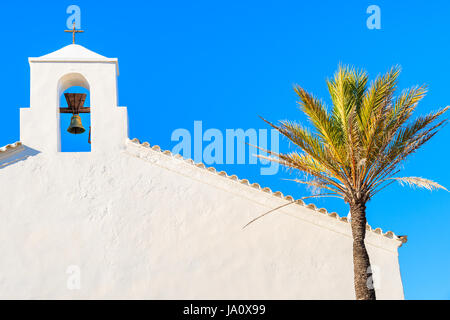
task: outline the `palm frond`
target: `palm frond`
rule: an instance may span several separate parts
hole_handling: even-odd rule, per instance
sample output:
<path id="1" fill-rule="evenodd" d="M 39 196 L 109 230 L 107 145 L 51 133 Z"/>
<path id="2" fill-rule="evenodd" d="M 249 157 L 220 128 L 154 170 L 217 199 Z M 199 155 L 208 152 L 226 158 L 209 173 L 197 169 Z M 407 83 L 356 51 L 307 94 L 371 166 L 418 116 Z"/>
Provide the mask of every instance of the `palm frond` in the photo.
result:
<path id="1" fill-rule="evenodd" d="M 242 229 L 246 228 L 250 225 L 264 217 L 271 213 L 272 213 L 280 209 L 284 208 L 293 204 L 301 204 L 303 200 L 309 199 L 310 198 L 329 197 L 336 197 L 332 194 L 318 194 L 320 195 L 315 195 L 304 197 L 300 199 L 292 201 L 270 210 L 260 215 L 253 219 L 245 225 Z"/>
<path id="2" fill-rule="evenodd" d="M 387 180 L 395 180 L 399 182 L 401 186 L 406 186 L 423 188 L 431 191 L 439 189 L 444 189 L 442 190 L 448 191 L 447 189 L 436 182 L 435 182 L 431 180 L 419 177 L 393 177 L 395 178 L 390 178 Z"/>
<path id="3" fill-rule="evenodd" d="M 357 200 L 367 201 L 375 194 L 395 181 L 432 190 L 445 188 L 434 182 L 426 179 L 413 177 L 407 178 L 394 178 L 398 172 L 399 165 L 426 143 L 446 124 L 447 120 L 441 118 L 450 108 L 446 107 L 436 112 L 411 120 L 414 111 L 427 92 L 427 86 L 419 86 L 403 91 L 396 97 L 396 93 L 400 68 L 394 67 L 384 74 L 378 77 L 368 85 L 368 77 L 366 73 L 347 66 L 340 65 L 333 78 L 327 80 L 328 91 L 331 97 L 332 105 L 329 111 L 323 102 L 300 86 L 293 87 L 299 98 L 300 108 L 312 123 L 312 129 L 293 121 L 281 121 L 278 125 L 262 119 L 291 141 L 300 151 L 276 154 L 268 152 L 268 159 L 304 173 L 306 179 L 294 181 L 316 188 L 338 193 L 347 202 Z"/>
<path id="4" fill-rule="evenodd" d="M 447 107 L 423 117 L 420 117 L 412 123 L 406 126 L 399 128 L 396 133 L 391 139 L 383 148 L 379 148 L 377 156 L 368 173 L 365 180 L 365 186 L 369 188 L 373 186 L 378 181 L 383 179 L 396 169 L 397 166 L 409 156 L 415 152 L 433 137 L 446 122 L 448 120 L 444 119 L 436 124 L 433 124 L 439 117 L 447 111 L 450 107 Z"/>
<path id="5" fill-rule="evenodd" d="M 330 116 L 326 108 L 321 101 L 316 98 L 300 86 L 295 86 L 294 90 L 300 98 L 299 104 L 300 108 L 308 117 L 315 128 L 322 141 L 326 142 L 326 145 L 329 146 L 331 151 L 336 159 L 343 163 L 342 152 L 342 142 L 343 138 L 342 133 L 339 128 Z"/>

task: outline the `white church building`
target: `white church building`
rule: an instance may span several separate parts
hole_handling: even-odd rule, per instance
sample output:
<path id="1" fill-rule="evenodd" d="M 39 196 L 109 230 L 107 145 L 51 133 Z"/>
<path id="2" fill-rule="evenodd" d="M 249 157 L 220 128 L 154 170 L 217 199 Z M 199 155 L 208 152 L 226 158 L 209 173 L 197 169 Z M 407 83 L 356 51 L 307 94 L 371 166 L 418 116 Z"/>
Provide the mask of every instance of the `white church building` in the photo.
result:
<path id="1" fill-rule="evenodd" d="M 250 220 L 270 210 L 292 201 L 291 197 L 192 161 L 136 139 L 129 140 L 127 108 L 118 106 L 117 92 L 118 60 L 102 56 L 75 43 L 42 57 L 30 58 L 30 107 L 20 109 L 20 141 L 0 148 L 0 299 L 354 299 L 351 229 L 347 219 L 310 204 L 297 204 L 286 207 L 243 229 Z M 398 249 L 406 239 L 368 226 L 366 242 L 375 274 L 376 295 L 380 299 L 403 299 L 404 295 L 398 260 Z M 91 152 L 61 152 L 60 99 L 66 89 L 74 86 L 86 88 L 90 93 Z"/>

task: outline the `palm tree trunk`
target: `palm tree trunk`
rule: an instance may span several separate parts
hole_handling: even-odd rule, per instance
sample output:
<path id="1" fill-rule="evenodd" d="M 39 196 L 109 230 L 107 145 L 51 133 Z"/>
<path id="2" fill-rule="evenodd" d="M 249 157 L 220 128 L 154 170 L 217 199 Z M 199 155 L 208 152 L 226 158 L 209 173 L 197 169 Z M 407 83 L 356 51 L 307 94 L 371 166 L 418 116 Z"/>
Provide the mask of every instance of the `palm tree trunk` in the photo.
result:
<path id="1" fill-rule="evenodd" d="M 350 204 L 351 218 L 351 224 L 353 240 L 353 254 L 354 276 L 354 283 L 356 298 L 358 300 L 376 300 L 375 291 L 372 284 L 372 278 L 370 278 L 370 262 L 364 241 L 366 230 L 366 226 L 365 203 L 361 201 L 356 201 Z"/>

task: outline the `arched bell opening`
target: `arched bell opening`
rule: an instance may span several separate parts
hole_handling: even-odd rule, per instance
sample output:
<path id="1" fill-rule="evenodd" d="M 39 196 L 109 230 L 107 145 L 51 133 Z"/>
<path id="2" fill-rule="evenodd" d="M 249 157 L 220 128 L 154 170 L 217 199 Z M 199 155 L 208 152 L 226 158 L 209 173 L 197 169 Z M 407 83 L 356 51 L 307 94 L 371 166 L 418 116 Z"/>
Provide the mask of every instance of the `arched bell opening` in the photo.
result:
<path id="1" fill-rule="evenodd" d="M 60 132 L 61 152 L 91 152 L 91 125 L 90 102 L 90 95 L 89 90 L 78 86 L 74 86 L 65 90 L 60 96 Z"/>
<path id="2" fill-rule="evenodd" d="M 60 116 L 60 148 L 61 152 L 91 152 L 91 124 L 90 101 L 90 87 L 86 78 L 82 75 L 78 73 L 71 73 L 63 76 L 58 83 L 58 92 Z"/>

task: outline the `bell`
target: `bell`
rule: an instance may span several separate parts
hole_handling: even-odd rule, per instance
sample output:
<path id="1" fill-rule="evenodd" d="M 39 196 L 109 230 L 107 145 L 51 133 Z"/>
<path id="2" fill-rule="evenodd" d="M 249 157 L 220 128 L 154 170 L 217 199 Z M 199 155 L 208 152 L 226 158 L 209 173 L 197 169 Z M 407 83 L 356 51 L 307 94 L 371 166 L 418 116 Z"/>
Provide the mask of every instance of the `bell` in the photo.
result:
<path id="1" fill-rule="evenodd" d="M 68 129 L 66 130 L 70 133 L 75 134 L 81 134 L 85 132 L 85 129 L 82 124 L 81 117 L 77 114 L 76 114 L 72 116 L 70 125 Z"/>

